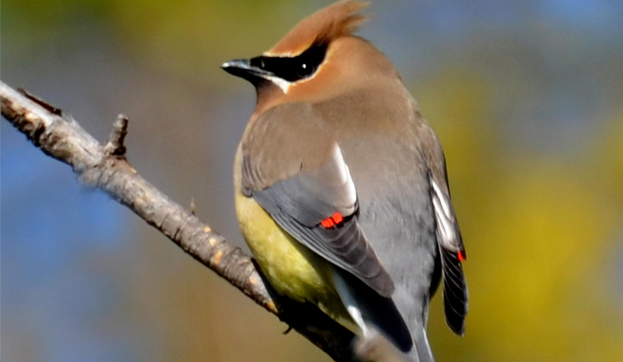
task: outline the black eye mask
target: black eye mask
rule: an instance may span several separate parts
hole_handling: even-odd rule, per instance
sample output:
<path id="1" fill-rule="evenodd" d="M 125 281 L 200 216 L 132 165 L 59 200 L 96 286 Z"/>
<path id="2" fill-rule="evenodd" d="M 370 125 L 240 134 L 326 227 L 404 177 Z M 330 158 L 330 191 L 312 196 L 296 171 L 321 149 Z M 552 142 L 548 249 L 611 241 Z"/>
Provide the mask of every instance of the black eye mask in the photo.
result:
<path id="1" fill-rule="evenodd" d="M 296 57 L 276 57 L 260 56 L 250 60 L 250 65 L 271 73 L 278 77 L 287 81 L 292 82 L 307 78 L 314 74 L 325 58 L 327 47 L 325 44 L 314 44 L 308 49 Z"/>

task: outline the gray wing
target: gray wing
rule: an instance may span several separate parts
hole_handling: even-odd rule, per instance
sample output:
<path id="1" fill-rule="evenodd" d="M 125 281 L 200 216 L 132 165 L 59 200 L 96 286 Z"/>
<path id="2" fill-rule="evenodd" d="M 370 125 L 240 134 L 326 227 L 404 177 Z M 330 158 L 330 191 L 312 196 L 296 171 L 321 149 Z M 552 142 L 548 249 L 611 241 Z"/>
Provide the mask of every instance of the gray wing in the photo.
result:
<path id="1" fill-rule="evenodd" d="M 358 204 L 355 187 L 338 145 L 334 144 L 325 162 L 320 166 L 310 170 L 305 170 L 284 180 L 278 181 L 267 187 L 256 190 L 248 188 L 242 191 L 247 195 L 254 198 L 282 228 L 305 246 L 340 268 L 352 274 L 382 296 L 390 297 L 394 290 L 393 281 L 381 263 L 371 245 L 367 240 L 357 221 Z M 257 165 L 252 165 L 251 158 L 243 156 L 243 165 L 242 174 L 243 180 L 256 178 L 261 172 Z"/>
<path id="2" fill-rule="evenodd" d="M 468 309 L 468 291 L 461 263 L 466 257 L 465 251 L 458 225 L 450 200 L 449 192 L 444 188 L 431 175 L 430 179 L 432 199 L 435 213 L 437 233 L 437 239 L 440 249 L 440 258 L 442 263 L 444 307 L 447 324 L 456 334 L 463 335 L 465 330 L 465 319 Z"/>

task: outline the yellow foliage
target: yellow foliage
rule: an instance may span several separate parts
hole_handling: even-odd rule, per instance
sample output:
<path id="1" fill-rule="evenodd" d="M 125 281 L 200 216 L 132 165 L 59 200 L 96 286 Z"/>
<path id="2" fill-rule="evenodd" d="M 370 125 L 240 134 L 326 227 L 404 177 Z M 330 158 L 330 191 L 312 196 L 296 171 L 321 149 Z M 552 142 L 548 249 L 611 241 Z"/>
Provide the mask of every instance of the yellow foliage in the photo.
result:
<path id="1" fill-rule="evenodd" d="M 438 301 L 433 309 L 431 325 L 432 342 L 440 360 L 543 361 L 572 360 L 611 361 L 621 357 L 623 334 L 621 313 L 615 314 L 616 302 L 604 279 L 611 268 L 610 254 L 618 244 L 613 243 L 621 227 L 623 184 L 623 122 L 617 120 L 608 124 L 606 135 L 598 135 L 593 153 L 569 160 L 565 155 L 547 155 L 537 150 L 522 149 L 511 151 L 500 142 L 495 119 L 491 118 L 492 89 L 485 80 L 470 70 L 450 70 L 445 75 L 422 86 L 420 104 L 445 145 L 456 206 L 467 249 L 466 272 L 470 289 L 470 309 L 465 340 L 461 341 L 451 337 L 442 324 L 443 315 Z"/>

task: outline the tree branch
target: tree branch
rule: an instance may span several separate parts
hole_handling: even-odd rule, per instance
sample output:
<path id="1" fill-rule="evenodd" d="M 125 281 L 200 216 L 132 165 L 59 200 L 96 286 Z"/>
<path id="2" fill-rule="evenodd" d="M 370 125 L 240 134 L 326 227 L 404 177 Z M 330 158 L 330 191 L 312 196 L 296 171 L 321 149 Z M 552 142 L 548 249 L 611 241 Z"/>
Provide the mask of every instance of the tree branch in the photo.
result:
<path id="1" fill-rule="evenodd" d="M 71 117 L 55 107 L 23 90 L 19 92 L 0 81 L 1 113 L 10 123 L 27 136 L 29 140 L 46 154 L 71 166 L 78 179 L 88 185 L 103 190 L 161 232 L 188 254 L 229 282 L 258 304 L 277 316 L 337 361 L 351 361 L 356 360 L 350 348 L 354 335 L 312 305 L 303 305 L 271 296 L 266 284 L 250 259 L 238 248 L 233 246 L 187 210 L 171 200 L 141 177 L 125 158 L 124 140 L 127 133 L 128 119 L 121 114 L 114 123 L 108 142 L 102 146 Z"/>

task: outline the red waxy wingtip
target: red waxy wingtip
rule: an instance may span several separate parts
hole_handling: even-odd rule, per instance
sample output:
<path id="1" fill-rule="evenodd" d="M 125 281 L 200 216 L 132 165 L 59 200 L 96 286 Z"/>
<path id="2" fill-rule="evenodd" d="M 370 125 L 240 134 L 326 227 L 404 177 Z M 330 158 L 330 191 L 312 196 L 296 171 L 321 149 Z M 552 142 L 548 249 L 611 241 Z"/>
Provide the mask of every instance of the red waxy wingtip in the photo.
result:
<path id="1" fill-rule="evenodd" d="M 332 217 L 333 221 L 337 224 L 341 223 L 343 220 L 343 216 L 338 212 L 337 212 L 332 215 Z"/>
<path id="2" fill-rule="evenodd" d="M 335 224 L 332 218 L 330 217 L 321 222 L 321 225 L 325 228 L 330 228 L 334 226 Z"/>
<path id="3" fill-rule="evenodd" d="M 462 262 L 466 260 L 466 258 L 463 252 L 461 251 L 459 251 L 457 255 L 460 262 Z"/>
<path id="4" fill-rule="evenodd" d="M 343 222 L 343 216 L 338 211 L 331 216 L 321 221 L 321 226 L 325 228 L 330 228 L 335 226 L 338 225 Z"/>

